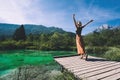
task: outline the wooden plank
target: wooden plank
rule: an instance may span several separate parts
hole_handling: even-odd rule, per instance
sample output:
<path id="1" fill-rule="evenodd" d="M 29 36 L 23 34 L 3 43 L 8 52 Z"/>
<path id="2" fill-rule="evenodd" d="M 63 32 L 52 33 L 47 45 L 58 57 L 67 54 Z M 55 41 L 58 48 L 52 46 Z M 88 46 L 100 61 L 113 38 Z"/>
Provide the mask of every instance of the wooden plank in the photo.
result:
<path id="1" fill-rule="evenodd" d="M 82 71 L 78 73 L 76 73 L 77 75 L 83 77 L 84 76 L 89 77 L 98 75 L 109 71 L 112 70 L 119 68 L 120 68 L 120 67 L 119 63 L 118 65 L 111 67 L 110 66 L 106 68 L 102 67 L 101 69 L 101 67 L 90 69 L 91 70 Z"/>
<path id="2" fill-rule="evenodd" d="M 78 72 L 79 68 L 83 68 L 81 69 L 86 68 L 90 68 L 88 67 L 92 68 L 91 67 L 103 66 L 113 64 L 116 62 L 104 62 L 106 63 L 101 62 L 97 62 L 95 63 L 91 63 L 79 65 L 73 67 L 69 67 L 74 70 L 77 69 Z"/>
<path id="3" fill-rule="evenodd" d="M 111 75 L 100 80 L 120 80 L 120 72 L 118 73 L 117 73 L 113 75 Z"/>
<path id="4" fill-rule="evenodd" d="M 98 75 L 87 78 L 87 80 L 101 80 L 103 78 L 106 77 L 107 75 L 108 77 L 115 74 L 120 73 L 120 68 L 117 69 L 115 69 L 108 72 L 103 73 Z M 111 78 L 110 80 L 112 80 Z M 120 74 L 119 75 L 120 75 Z M 119 76 L 120 77 L 120 76 Z"/>
<path id="5" fill-rule="evenodd" d="M 112 67 L 116 65 L 118 65 L 118 63 L 115 63 L 111 64 L 104 64 L 93 66 L 83 68 L 76 70 L 73 71 L 73 72 L 78 74 L 78 73 L 82 71 L 87 72 L 91 71 L 96 70 L 107 68 Z"/>
<path id="6" fill-rule="evenodd" d="M 65 68 L 69 71 L 71 72 L 76 76 L 80 78 L 83 78 L 83 80 L 95 80 L 99 79 L 106 80 L 110 80 L 119 79 L 120 77 L 120 76 L 117 75 L 120 75 L 120 62 L 110 61 L 104 60 L 103 58 L 99 58 L 91 56 L 90 55 L 88 60 L 89 61 L 87 61 L 80 59 L 80 56 L 68 56 L 70 57 L 55 58 L 56 61 Z"/>
<path id="7" fill-rule="evenodd" d="M 66 65 L 63 64 L 64 67 L 66 67 L 68 70 L 72 70 L 73 72 L 74 70 L 79 71 L 79 69 L 82 69 L 83 70 L 85 67 L 86 69 L 90 67 L 91 68 L 91 66 L 93 67 L 94 65 L 96 68 L 97 66 L 102 66 L 102 65 L 104 66 L 109 64 L 111 64 L 116 62 L 109 62 L 109 61 L 106 61 L 106 62 L 94 62 L 94 63 L 86 62 L 84 61 L 84 64 L 83 63 L 81 64 L 80 62 L 79 64 L 71 64 L 69 63 L 69 65 L 66 66 Z M 87 63 L 86 65 L 85 63 Z M 96 65 L 98 65 L 96 66 Z"/>
<path id="8" fill-rule="evenodd" d="M 65 58 L 62 59 L 62 61 L 57 59 L 58 62 L 66 67 L 69 66 L 67 67 L 72 67 L 72 65 L 74 65 L 73 68 L 76 64 L 77 66 L 81 65 L 81 64 L 89 63 L 89 64 L 94 63 L 95 64 L 95 62 L 91 62 L 91 63 L 89 61 L 85 61 L 80 59 L 77 59 L 77 61 L 75 56 L 72 60 L 72 62 L 70 58 L 69 57 L 69 61 L 67 57 L 67 59 Z M 97 63 L 101 62 L 99 61 L 97 62 L 96 63 Z M 71 63 L 71 64 L 70 65 L 70 63 Z M 78 65 L 78 64 L 79 64 L 79 65 Z M 86 64 L 86 65 L 87 65 L 87 64 Z"/>

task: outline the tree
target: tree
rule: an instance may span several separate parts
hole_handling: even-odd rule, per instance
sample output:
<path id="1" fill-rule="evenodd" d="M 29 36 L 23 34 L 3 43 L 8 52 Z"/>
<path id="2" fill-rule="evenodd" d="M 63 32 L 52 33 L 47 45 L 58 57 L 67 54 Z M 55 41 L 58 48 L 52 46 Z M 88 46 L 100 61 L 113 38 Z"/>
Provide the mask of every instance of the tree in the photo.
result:
<path id="1" fill-rule="evenodd" d="M 24 26 L 22 25 L 17 29 L 16 30 L 13 36 L 13 39 L 18 41 L 19 40 L 26 40 L 26 36 Z"/>
<path id="2" fill-rule="evenodd" d="M 5 35 L 1 35 L 0 37 L 0 41 L 2 41 L 6 40 L 6 39 Z"/>
<path id="3" fill-rule="evenodd" d="M 113 46 L 120 45 L 120 28 L 118 27 L 110 29 L 103 29 L 97 32 L 93 31 L 95 32 L 89 34 L 84 37 L 85 40 L 84 40 L 87 46 Z"/>
<path id="4" fill-rule="evenodd" d="M 28 42 L 29 41 L 33 41 L 34 40 L 34 36 L 31 32 L 27 37 Z"/>

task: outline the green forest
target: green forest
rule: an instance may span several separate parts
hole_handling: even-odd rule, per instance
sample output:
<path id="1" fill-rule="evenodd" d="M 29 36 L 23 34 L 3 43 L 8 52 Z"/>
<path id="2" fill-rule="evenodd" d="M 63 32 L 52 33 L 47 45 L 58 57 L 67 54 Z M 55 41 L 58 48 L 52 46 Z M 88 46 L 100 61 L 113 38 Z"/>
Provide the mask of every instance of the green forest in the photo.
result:
<path id="1" fill-rule="evenodd" d="M 62 33 L 55 31 L 50 33 L 46 33 L 34 34 L 31 33 L 27 35 L 25 34 L 25 30 L 23 25 L 20 26 L 20 27 L 16 29 L 12 37 L 10 38 L 5 38 L 4 35 L 1 39 L 0 44 L 0 49 L 3 50 L 7 50 L 22 49 L 30 49 L 45 50 L 71 50 L 75 49 L 75 34 L 70 32 L 66 32 Z"/>
<path id="2" fill-rule="evenodd" d="M 34 34 L 31 33 L 27 35 L 25 33 L 24 25 L 21 25 L 20 27 L 16 29 L 12 37 L 10 38 L 6 38 L 3 36 L 1 37 L 0 42 L 0 50 L 4 50 L 6 49 L 10 50 L 15 49 L 29 49 L 46 50 L 76 50 L 75 35 L 74 33 L 70 32 L 66 32 L 62 33 L 55 31 L 50 33 L 46 33 Z M 83 36 L 84 42 L 86 46 L 100 46 L 98 47 L 112 46 L 119 47 L 120 45 L 120 27 L 115 27 L 117 28 L 100 29 L 100 30 L 98 29 L 93 32 Z"/>
<path id="3" fill-rule="evenodd" d="M 101 30 L 98 29 L 94 31 L 94 32 L 89 34 L 84 37 L 85 44 L 88 46 L 120 46 L 120 27 L 116 27 L 116 28 L 100 29 Z"/>
<path id="4" fill-rule="evenodd" d="M 26 32 L 24 28 L 24 25 L 20 25 L 14 32 L 14 34 L 10 37 L 7 38 L 3 36 L 0 40 L 0 50 L 8 50 L 25 49 L 35 50 L 48 51 L 76 51 L 75 33 L 69 32 L 62 32 L 56 31 L 48 33 L 33 34 L 31 33 L 27 35 L 26 36 Z M 119 61 L 120 59 L 118 59 L 120 56 L 120 27 L 118 26 L 119 27 L 104 29 L 97 29 L 93 31 L 93 32 L 86 35 L 83 35 L 84 42 L 86 51 L 86 53 L 96 56 L 107 57 L 109 59 L 110 56 L 114 54 L 117 57 L 111 59 L 113 60 L 117 60 Z"/>
<path id="5" fill-rule="evenodd" d="M 84 40 L 86 45 L 86 52 L 90 54 L 91 55 L 105 58 L 109 60 L 111 60 L 120 61 L 120 27 L 110 28 L 110 27 L 107 29 L 96 29 L 93 33 L 89 33 L 89 34 L 84 36 Z"/>

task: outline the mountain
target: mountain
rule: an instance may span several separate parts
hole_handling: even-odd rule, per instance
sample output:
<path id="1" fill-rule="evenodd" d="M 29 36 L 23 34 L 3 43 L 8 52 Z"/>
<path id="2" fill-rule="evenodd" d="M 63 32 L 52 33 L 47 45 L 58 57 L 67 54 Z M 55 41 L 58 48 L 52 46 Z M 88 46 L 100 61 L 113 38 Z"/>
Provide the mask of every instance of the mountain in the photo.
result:
<path id="1" fill-rule="evenodd" d="M 47 33 L 45 34 L 49 33 L 56 32 L 62 33 L 67 32 L 63 30 L 63 29 L 55 27 L 49 27 L 41 25 L 25 24 L 24 25 L 24 26 L 26 34 L 27 35 L 31 33 L 34 34 Z M 0 23 L 0 36 L 8 36 L 8 37 L 13 35 L 16 29 L 20 27 L 20 25 L 16 24 L 12 24 Z"/>
<path id="2" fill-rule="evenodd" d="M 4 35 L 5 36 L 9 36 L 13 35 L 14 31 L 19 27 L 19 25 L 11 24 L 0 23 L 0 36 Z"/>
<path id="3" fill-rule="evenodd" d="M 46 33 L 57 32 L 62 33 L 67 32 L 63 30 L 63 29 L 55 27 L 49 27 L 41 25 L 35 25 L 25 24 L 24 26 L 26 33 L 27 34 L 31 34 L 29 33 L 35 34 Z"/>

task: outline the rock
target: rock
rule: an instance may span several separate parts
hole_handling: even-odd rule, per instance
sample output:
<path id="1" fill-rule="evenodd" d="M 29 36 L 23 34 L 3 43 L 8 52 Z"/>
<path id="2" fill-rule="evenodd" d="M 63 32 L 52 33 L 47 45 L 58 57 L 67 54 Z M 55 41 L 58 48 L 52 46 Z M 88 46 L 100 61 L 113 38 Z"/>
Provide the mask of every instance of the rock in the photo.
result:
<path id="1" fill-rule="evenodd" d="M 51 69 L 47 70 L 49 69 L 45 66 L 36 66 L 28 65 L 26 66 L 22 66 L 18 68 L 13 70 L 9 73 L 5 75 L 4 74 L 1 78 L 0 76 L 0 80 L 56 80 L 54 79 L 52 78 L 56 78 L 57 75 L 61 75 L 62 73 L 61 72 L 57 70 Z"/>

